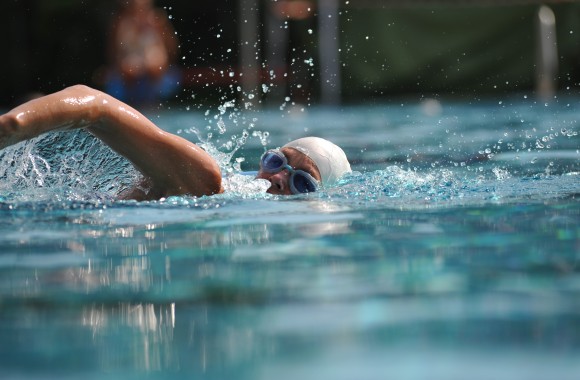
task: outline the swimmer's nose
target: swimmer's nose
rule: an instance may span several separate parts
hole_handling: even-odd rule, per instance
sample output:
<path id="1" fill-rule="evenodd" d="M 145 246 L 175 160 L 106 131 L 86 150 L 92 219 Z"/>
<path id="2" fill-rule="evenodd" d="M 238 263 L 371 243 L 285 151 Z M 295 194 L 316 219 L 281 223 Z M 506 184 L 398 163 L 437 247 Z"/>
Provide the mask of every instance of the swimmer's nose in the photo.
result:
<path id="1" fill-rule="evenodd" d="M 268 178 L 271 184 L 271 188 L 267 191 L 274 194 L 289 194 L 288 179 L 288 175 L 286 170 L 282 171 L 273 175 Z"/>

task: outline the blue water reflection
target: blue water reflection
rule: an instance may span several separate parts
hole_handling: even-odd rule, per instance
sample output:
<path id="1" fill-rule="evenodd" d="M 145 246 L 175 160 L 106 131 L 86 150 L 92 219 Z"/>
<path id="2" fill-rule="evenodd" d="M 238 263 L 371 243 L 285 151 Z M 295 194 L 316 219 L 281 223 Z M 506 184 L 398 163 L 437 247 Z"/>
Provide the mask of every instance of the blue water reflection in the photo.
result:
<path id="1" fill-rule="evenodd" d="M 574 98 L 548 106 L 527 101 L 507 103 L 442 103 L 436 114 L 422 112 L 422 104 L 340 109 L 312 109 L 296 115 L 264 112 L 243 118 L 270 133 L 266 145 L 272 148 L 305 133 L 334 136 L 351 157 L 355 171 L 336 188 L 290 199 L 262 194 L 251 178 L 236 177 L 235 170 L 225 176 L 231 193 L 209 198 L 176 197 L 155 202 L 117 202 L 111 195 L 135 176 L 131 168 L 85 134 L 50 136 L 1 154 L 0 219 L 0 375 L 4 378 L 123 378 L 294 379 L 298 378 L 371 379 L 576 379 L 580 369 L 580 317 L 578 137 Z M 174 112 L 158 116 L 163 127 L 198 141 L 191 128 L 202 129 L 213 121 L 200 113 Z M 249 171 L 263 150 L 263 135 L 249 132 L 247 140 L 229 158 Z M 227 151 L 248 126 L 239 114 L 226 135 L 207 138 L 216 150 Z M 63 146 L 62 157 L 46 150 L 57 141 Z"/>

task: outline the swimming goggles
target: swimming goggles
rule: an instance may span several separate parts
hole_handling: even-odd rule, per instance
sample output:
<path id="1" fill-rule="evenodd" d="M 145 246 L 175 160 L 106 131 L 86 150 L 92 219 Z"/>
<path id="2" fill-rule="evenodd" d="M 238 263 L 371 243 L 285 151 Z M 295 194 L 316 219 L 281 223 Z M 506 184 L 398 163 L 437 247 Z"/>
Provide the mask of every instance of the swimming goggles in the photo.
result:
<path id="1" fill-rule="evenodd" d="M 260 161 L 261 170 L 265 172 L 274 174 L 287 169 L 290 174 L 289 183 L 292 194 L 298 194 L 314 192 L 318 189 L 318 181 L 311 175 L 305 171 L 301 170 L 296 170 L 289 165 L 286 157 L 280 150 L 269 150 L 263 154 Z"/>

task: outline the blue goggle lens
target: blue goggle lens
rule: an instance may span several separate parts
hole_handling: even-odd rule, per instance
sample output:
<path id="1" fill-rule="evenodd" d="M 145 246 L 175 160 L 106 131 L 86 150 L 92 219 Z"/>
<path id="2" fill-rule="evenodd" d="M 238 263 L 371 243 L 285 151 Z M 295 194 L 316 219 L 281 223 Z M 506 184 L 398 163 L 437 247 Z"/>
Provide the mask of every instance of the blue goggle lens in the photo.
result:
<path id="1" fill-rule="evenodd" d="M 282 170 L 286 164 L 286 160 L 282 157 L 272 152 L 267 152 L 262 158 L 261 162 L 261 166 L 264 170 L 269 172 Z"/>
<path id="2" fill-rule="evenodd" d="M 292 176 L 292 181 L 293 187 L 300 193 L 316 192 L 316 186 L 312 181 L 311 179 L 300 173 L 299 173 L 294 172 Z"/>

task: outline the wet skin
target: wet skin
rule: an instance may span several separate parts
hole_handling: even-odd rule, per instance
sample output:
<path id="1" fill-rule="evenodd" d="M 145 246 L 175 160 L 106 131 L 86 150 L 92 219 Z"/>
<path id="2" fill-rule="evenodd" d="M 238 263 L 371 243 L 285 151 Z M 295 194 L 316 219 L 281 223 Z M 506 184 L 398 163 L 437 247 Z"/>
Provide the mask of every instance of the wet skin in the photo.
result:
<path id="1" fill-rule="evenodd" d="M 307 172 L 320 182 L 321 178 L 318 169 L 312 160 L 307 156 L 301 152 L 293 148 L 282 148 L 281 151 L 286 157 L 290 166 L 296 170 L 302 170 Z M 289 182 L 290 174 L 288 170 L 283 170 L 277 173 L 267 173 L 260 170 L 256 178 L 268 180 L 271 184 L 271 185 L 267 191 L 267 193 L 279 195 L 292 195 Z"/>

